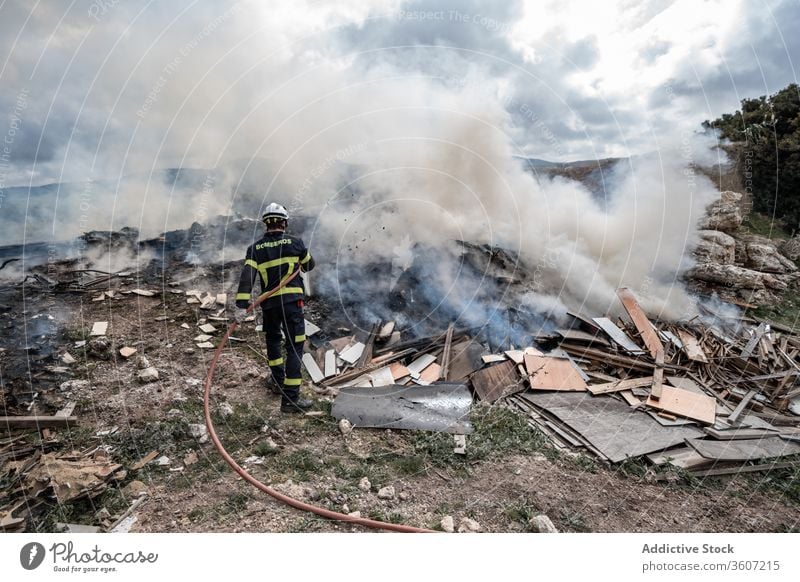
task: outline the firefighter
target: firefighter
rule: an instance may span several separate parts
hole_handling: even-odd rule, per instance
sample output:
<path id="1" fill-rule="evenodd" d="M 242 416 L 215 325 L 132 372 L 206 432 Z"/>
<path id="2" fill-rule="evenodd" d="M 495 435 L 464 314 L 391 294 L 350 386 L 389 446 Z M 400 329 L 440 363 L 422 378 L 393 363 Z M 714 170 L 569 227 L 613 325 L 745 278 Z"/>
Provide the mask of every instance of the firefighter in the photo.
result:
<path id="1" fill-rule="evenodd" d="M 311 401 L 300 398 L 301 374 L 301 360 L 305 344 L 304 287 L 302 277 L 298 276 L 261 304 L 263 315 L 263 328 L 266 334 L 268 362 L 272 374 L 267 385 L 272 391 L 281 395 L 281 411 L 287 413 L 301 413 L 311 407 Z M 276 203 L 270 203 L 262 217 L 267 229 L 265 235 L 248 248 L 236 296 L 237 321 L 241 321 L 251 298 L 251 293 L 256 277 L 260 276 L 262 293 L 270 290 L 289 278 L 298 270 L 309 271 L 314 268 L 314 260 L 301 238 L 286 234 L 288 213 L 285 207 Z M 282 341 L 285 337 L 286 357 L 282 352 Z"/>

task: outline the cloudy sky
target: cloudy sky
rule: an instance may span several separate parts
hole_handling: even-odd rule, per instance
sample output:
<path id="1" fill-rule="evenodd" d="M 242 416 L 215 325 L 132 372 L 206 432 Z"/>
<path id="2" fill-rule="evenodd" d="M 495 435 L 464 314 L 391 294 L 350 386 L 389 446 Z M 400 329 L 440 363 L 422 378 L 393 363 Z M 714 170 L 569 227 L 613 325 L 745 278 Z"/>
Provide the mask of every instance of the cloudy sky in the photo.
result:
<path id="1" fill-rule="evenodd" d="M 624 155 L 659 149 L 667 135 L 696 130 L 703 120 L 735 109 L 740 99 L 773 92 L 796 80 L 794 63 L 800 61 L 800 3 L 796 0 L 707 1 L 665 0 L 491 2 L 487 0 L 340 0 L 336 2 L 257 2 L 106 0 L 41 1 L 3 0 L 0 4 L 0 108 L 6 115 L 0 130 L 6 138 L 0 178 L 2 187 L 106 177 L 177 165 L 213 166 L 227 159 L 279 158 L 287 149 L 286 133 L 292 147 L 320 137 L 342 120 L 367 109 L 437 106 L 449 94 L 499 104 L 507 115 L 500 120 L 517 154 L 562 161 Z M 342 142 L 322 142 L 334 151 Z"/>

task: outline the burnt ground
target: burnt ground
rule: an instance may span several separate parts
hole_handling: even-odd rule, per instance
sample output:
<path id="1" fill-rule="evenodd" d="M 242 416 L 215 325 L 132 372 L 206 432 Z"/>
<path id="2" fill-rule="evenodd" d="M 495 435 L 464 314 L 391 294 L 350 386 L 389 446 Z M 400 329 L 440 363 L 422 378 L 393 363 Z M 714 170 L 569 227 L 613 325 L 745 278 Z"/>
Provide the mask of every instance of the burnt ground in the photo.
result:
<path id="1" fill-rule="evenodd" d="M 330 402 L 304 387 L 323 416 L 298 418 L 279 414 L 277 399 L 262 388 L 268 370 L 260 352 L 263 340 L 250 326 L 238 336 L 246 340 L 224 351 L 213 389 L 216 426 L 230 453 L 260 479 L 291 495 L 340 511 L 359 511 L 363 516 L 435 529 L 444 515 L 478 520 L 484 532 L 528 532 L 530 517 L 545 512 L 561 531 L 596 532 L 776 532 L 797 530 L 800 518 L 797 477 L 781 473 L 699 479 L 676 473 L 659 482 L 652 468 L 637 460 L 608 468 L 585 456 L 557 452 L 517 414 L 505 407 L 476 405 L 472 417 L 477 431 L 468 437 L 466 457 L 452 454 L 452 436 L 425 432 L 357 429 L 345 439 L 329 414 Z M 115 298 L 92 303 L 92 294 L 27 293 L 24 314 L 14 307 L 0 314 L 5 351 L 0 354 L 8 413 L 51 414 L 72 399 L 81 426 L 54 432 L 64 449 L 108 445 L 114 459 L 128 467 L 154 449 L 170 458 L 170 465 L 148 464 L 99 497 L 76 506 L 51 506 L 34 516 L 28 530 L 51 531 L 55 522 L 97 523 L 95 513 L 104 507 L 115 515 L 132 502 L 130 482 L 141 481 L 150 496 L 137 510 L 133 532 L 206 531 L 290 532 L 307 531 L 365 531 L 359 527 L 329 522 L 279 504 L 242 481 L 230 470 L 210 443 L 200 444 L 188 426 L 202 421 L 202 382 L 213 350 L 198 349 L 192 339 L 199 334 L 198 321 L 214 312 L 202 311 L 166 287 L 153 298 L 117 292 Z M 159 381 L 142 385 L 137 379 L 137 356 L 125 360 L 117 352 L 121 346 L 135 347 L 159 372 Z M 40 312 L 52 315 L 53 327 L 38 329 L 24 352 L 18 338 L 22 320 Z M 75 342 L 86 338 L 93 321 L 110 321 L 107 350 L 100 341 L 75 349 Z M 65 371 L 44 371 L 66 350 L 78 360 Z M 377 489 L 392 484 L 397 492 L 391 501 L 377 498 Z M 63 390 L 57 387 L 67 379 L 87 380 L 90 384 Z M 158 291 L 158 286 L 123 281 L 120 290 L 142 287 Z M 311 299 L 309 319 L 326 310 Z M 358 488 L 363 476 L 371 482 L 370 492 Z M 97 432 L 117 428 L 111 435 L 97 436 Z"/>

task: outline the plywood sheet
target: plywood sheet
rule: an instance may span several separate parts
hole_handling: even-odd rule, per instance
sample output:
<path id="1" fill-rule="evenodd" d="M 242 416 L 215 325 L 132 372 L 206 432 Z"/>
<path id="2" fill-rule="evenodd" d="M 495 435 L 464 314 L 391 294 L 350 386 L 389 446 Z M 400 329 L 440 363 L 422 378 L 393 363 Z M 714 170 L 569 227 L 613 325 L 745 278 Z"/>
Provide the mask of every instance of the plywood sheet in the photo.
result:
<path id="1" fill-rule="evenodd" d="M 441 372 L 442 368 L 439 364 L 434 362 L 429 365 L 419 374 L 419 378 L 417 379 L 417 383 L 424 385 L 430 384 L 440 379 Z"/>
<path id="2" fill-rule="evenodd" d="M 578 391 L 586 391 L 588 386 L 570 361 L 562 359 L 543 356 L 525 355 L 525 362 L 532 390 Z"/>
<path id="3" fill-rule="evenodd" d="M 485 349 L 477 342 L 468 339 L 455 344 L 451 347 L 449 367 L 446 380 L 451 381 L 456 381 L 464 379 L 475 371 L 483 368 L 482 356 L 486 354 Z"/>
<path id="4" fill-rule="evenodd" d="M 693 448 L 704 458 L 722 461 L 745 461 L 764 458 L 773 458 L 791 455 L 800 453 L 800 444 L 787 441 L 777 436 L 771 436 L 766 438 L 743 440 L 723 440 L 687 439 L 687 444 Z"/>
<path id="5" fill-rule="evenodd" d="M 312 379 L 313 383 L 318 383 L 322 381 L 325 377 L 323 373 L 314 359 L 311 354 L 307 353 L 302 356 L 302 361 L 305 367 Z"/>
<path id="6" fill-rule="evenodd" d="M 683 349 L 684 352 L 690 360 L 704 363 L 708 363 L 707 357 L 702 348 L 695 337 L 689 333 L 681 329 L 677 330 L 684 348 Z"/>
<path id="7" fill-rule="evenodd" d="M 626 334 L 609 319 L 604 317 L 600 317 L 593 320 L 613 341 L 627 352 L 636 355 L 643 354 L 644 350 L 633 342 Z"/>
<path id="8" fill-rule="evenodd" d="M 651 397 L 646 401 L 649 407 L 667 412 L 684 418 L 688 418 L 709 424 L 714 424 L 716 413 L 716 401 L 712 397 L 668 386 L 663 386 L 661 397 L 657 400 Z"/>
<path id="9" fill-rule="evenodd" d="M 504 362 L 476 372 L 471 377 L 472 385 L 480 399 L 490 403 L 519 390 L 521 382 L 516 370 L 516 366 L 513 361 L 506 361 Z"/>
<path id="10" fill-rule="evenodd" d="M 529 392 L 521 395 L 525 400 L 553 415 L 587 440 L 613 462 L 619 462 L 628 457 L 634 457 L 663 450 L 684 443 L 685 438 L 696 438 L 703 434 L 696 427 L 690 426 L 666 427 L 660 425 L 648 415 L 634 409 L 625 403 L 608 396 L 596 397 L 588 393 L 553 392 Z"/>
<path id="11" fill-rule="evenodd" d="M 409 375 L 409 371 L 407 367 L 400 362 L 396 362 L 392 364 L 391 363 L 390 368 L 391 372 L 395 380 L 402 378 Z"/>

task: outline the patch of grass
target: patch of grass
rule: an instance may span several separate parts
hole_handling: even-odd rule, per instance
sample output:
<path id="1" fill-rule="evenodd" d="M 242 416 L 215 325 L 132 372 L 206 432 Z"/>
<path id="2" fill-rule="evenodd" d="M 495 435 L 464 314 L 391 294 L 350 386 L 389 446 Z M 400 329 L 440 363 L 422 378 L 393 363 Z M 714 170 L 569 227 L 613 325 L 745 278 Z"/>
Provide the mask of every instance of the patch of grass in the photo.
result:
<path id="1" fill-rule="evenodd" d="M 775 240 L 783 240 L 791 238 L 791 233 L 785 229 L 784 224 L 779 220 L 775 220 L 768 216 L 757 212 L 752 212 L 742 221 L 741 230 L 745 233 L 763 236 Z"/>
<path id="2" fill-rule="evenodd" d="M 557 457 L 558 462 L 563 466 L 583 472 L 597 473 L 600 467 L 596 459 L 587 455 L 582 453 L 573 454 L 565 453 L 567 454 L 562 454 Z"/>
<path id="3" fill-rule="evenodd" d="M 506 517 L 512 521 L 521 524 L 525 531 L 531 531 L 530 520 L 541 511 L 538 505 L 531 497 L 526 496 L 522 496 L 517 499 L 509 503 L 503 508 L 503 512 Z"/>
<path id="4" fill-rule="evenodd" d="M 413 455 L 406 457 L 400 457 L 393 461 L 393 464 L 397 471 L 402 475 L 416 475 L 422 473 L 425 468 L 425 458 L 421 455 Z"/>
<path id="5" fill-rule="evenodd" d="M 320 472 L 322 468 L 321 464 L 309 450 L 301 449 L 276 458 L 276 468 L 280 470 L 286 470 L 291 472 L 294 479 L 298 481 L 309 481 L 315 474 Z"/>
<path id="6" fill-rule="evenodd" d="M 249 496 L 243 493 L 231 493 L 227 497 L 221 505 L 219 509 L 219 513 L 224 515 L 227 514 L 241 514 L 246 508 Z"/>
<path id="7" fill-rule="evenodd" d="M 777 469 L 771 471 L 765 475 L 758 476 L 754 475 L 749 477 L 750 485 L 758 490 L 775 492 L 779 493 L 792 503 L 800 505 L 800 467 L 795 467 L 791 468 Z M 800 461 L 797 456 L 780 459 L 783 461 Z"/>
<path id="8" fill-rule="evenodd" d="M 547 446 L 545 437 L 538 431 L 529 426 L 525 417 L 506 407 L 499 405 L 479 404 L 473 407 L 471 418 L 475 431 L 467 437 L 466 455 L 457 455 L 453 453 L 454 443 L 452 434 L 416 432 L 412 436 L 415 453 L 424 456 L 426 460 L 437 466 L 466 467 L 469 463 L 506 454 L 530 454 L 536 452 L 553 455 L 552 450 Z"/>
<path id="9" fill-rule="evenodd" d="M 580 512 L 571 510 L 567 508 L 562 508 L 560 511 L 561 522 L 569 529 L 575 532 L 588 532 L 590 530 L 585 521 L 584 515 Z"/>
<path id="10" fill-rule="evenodd" d="M 779 302 L 760 306 L 751 312 L 754 316 L 770 321 L 787 326 L 793 329 L 800 328 L 800 291 L 792 289 L 785 292 L 781 295 Z"/>
<path id="11" fill-rule="evenodd" d="M 265 441 L 257 444 L 253 450 L 253 454 L 260 457 L 266 457 L 274 455 L 278 453 L 280 449 L 274 446 L 269 442 Z"/>
<path id="12" fill-rule="evenodd" d="M 627 477 L 644 478 L 646 474 L 650 471 L 650 467 L 644 462 L 642 458 L 634 458 L 632 459 L 627 459 L 616 466 L 616 472 Z"/>
<path id="13" fill-rule="evenodd" d="M 64 329 L 62 333 L 63 339 L 67 342 L 75 342 L 84 340 L 88 340 L 90 336 L 90 329 L 86 327 L 79 327 L 73 328 Z"/>
<path id="14" fill-rule="evenodd" d="M 172 457 L 195 441 L 189 432 L 188 423 L 182 419 L 171 419 L 164 421 L 147 422 L 144 426 L 118 432 L 105 438 L 105 442 L 115 447 L 114 455 L 116 461 L 126 465 L 134 462 L 152 450 L 154 450 Z"/>

